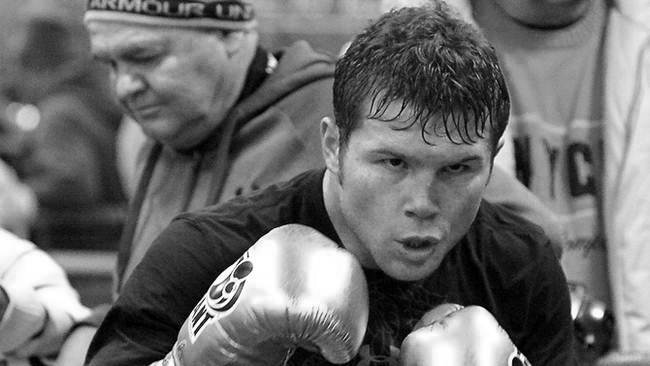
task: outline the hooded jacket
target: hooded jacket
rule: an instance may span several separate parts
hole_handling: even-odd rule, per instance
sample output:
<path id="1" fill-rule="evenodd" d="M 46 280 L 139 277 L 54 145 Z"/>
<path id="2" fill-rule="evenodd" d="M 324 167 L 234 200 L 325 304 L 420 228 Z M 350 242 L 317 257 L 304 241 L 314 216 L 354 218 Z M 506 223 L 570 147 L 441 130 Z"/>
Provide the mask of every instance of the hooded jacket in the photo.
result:
<path id="1" fill-rule="evenodd" d="M 247 193 L 279 181 L 286 180 L 307 169 L 324 166 L 320 148 L 319 123 L 321 118 L 331 113 L 334 63 L 330 57 L 314 52 L 306 42 L 300 41 L 284 49 L 277 57 L 279 61 L 273 70 L 256 89 L 243 98 L 231 110 L 220 128 L 200 146 L 191 151 L 179 152 L 150 140 L 145 141 L 139 153 L 136 169 L 140 172 L 140 178 L 126 225 L 118 257 L 117 290 L 121 287 L 145 253 L 153 240 L 169 223 L 173 217 L 182 212 L 197 209 L 224 201 L 238 195 Z"/>

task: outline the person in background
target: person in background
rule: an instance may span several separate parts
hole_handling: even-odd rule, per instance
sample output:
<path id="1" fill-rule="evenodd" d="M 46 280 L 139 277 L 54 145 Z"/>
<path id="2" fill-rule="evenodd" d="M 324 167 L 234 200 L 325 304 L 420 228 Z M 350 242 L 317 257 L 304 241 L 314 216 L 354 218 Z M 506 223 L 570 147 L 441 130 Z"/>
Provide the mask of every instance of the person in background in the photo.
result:
<path id="1" fill-rule="evenodd" d="M 14 72 L 13 93 L 19 102 L 33 104 L 39 109 L 40 121 L 33 132 L 31 141 L 32 151 L 23 161 L 18 175 L 36 194 L 39 206 L 38 218 L 32 240 L 44 247 L 114 250 L 125 212 L 126 202 L 117 171 L 115 156 L 115 138 L 122 114 L 111 95 L 105 69 L 91 59 L 88 35 L 83 27 L 82 16 L 84 7 L 82 1 L 35 0 L 21 2 L 10 44 Z"/>
<path id="2" fill-rule="evenodd" d="M 353 40 L 349 49 L 336 65 L 333 89 L 333 115 L 320 120 L 321 148 L 327 168 L 306 171 L 288 181 L 194 212 L 181 214 L 158 236 L 123 288 L 90 345 L 87 362 L 91 366 L 126 365 L 257 364 L 319 365 L 345 363 L 349 365 L 396 364 L 400 358 L 405 365 L 465 365 L 475 363 L 495 365 L 575 365 L 568 285 L 548 237 L 538 226 L 482 198 L 490 177 L 499 141 L 508 121 L 509 95 L 494 50 L 476 28 L 456 17 L 441 1 L 429 7 L 405 8 L 384 14 Z M 419 320 L 443 302 L 459 304 L 442 320 L 416 330 Z M 367 319 L 363 314 L 363 294 L 367 285 Z M 357 261 L 339 260 L 348 255 Z M 358 299 L 345 306 L 346 298 Z"/>
<path id="3" fill-rule="evenodd" d="M 645 190 L 650 179 L 650 143 L 644 138 L 650 131 L 643 118 L 650 113 L 647 54 L 650 49 L 649 6 L 642 1 L 570 0 L 557 1 L 535 0 L 449 0 L 472 16 L 495 48 L 503 67 L 512 97 L 512 111 L 504 146 L 495 163 L 514 175 L 559 217 L 567 237 L 562 258 L 562 266 L 569 281 L 584 289 L 588 295 L 613 308 L 617 338 L 611 346 L 607 332 L 583 341 L 586 352 L 601 354 L 613 345 L 623 353 L 650 353 L 650 311 L 647 305 L 650 300 L 647 284 L 650 277 L 650 257 L 646 248 L 650 235 L 650 201 Z"/>
<path id="4" fill-rule="evenodd" d="M 0 364 L 11 366 L 18 366 L 51 362 L 56 356 L 65 338 L 78 321 L 89 315 L 90 310 L 80 303 L 78 294 L 70 284 L 62 268 L 46 253 L 27 240 L 22 239 L 3 229 L 0 229 Z"/>
<path id="5" fill-rule="evenodd" d="M 179 1 L 176 9 L 187 16 L 179 16 L 171 10 L 149 11 L 120 2 L 113 8 L 110 2 L 88 1 L 85 19 L 94 58 L 110 68 L 111 87 L 127 117 L 120 133 L 120 143 L 128 143 L 131 156 L 119 156 L 129 191 L 135 181 L 126 224 L 121 237 L 115 277 L 115 297 L 159 232 L 180 212 L 199 208 L 250 192 L 323 163 L 319 151 L 318 120 L 330 111 L 333 62 L 329 56 L 315 52 L 306 42 L 301 41 L 279 50 L 266 50 L 258 41 L 257 22 L 252 5 L 242 1 L 214 1 L 211 8 L 192 1 Z M 73 334 L 62 357 L 75 364 L 84 358 L 86 346 L 104 314 L 97 309 L 87 323 Z M 130 166 L 134 159 L 136 168 L 132 174 Z"/>
<path id="6" fill-rule="evenodd" d="M 136 168 L 139 178 L 128 223 L 123 236 L 118 263 L 118 290 L 147 250 L 152 240 L 175 215 L 186 210 L 197 209 L 259 188 L 321 163 L 321 157 L 317 153 L 318 142 L 317 120 L 330 109 L 332 63 L 328 56 L 314 52 L 304 41 L 272 53 L 259 45 L 254 10 L 250 4 L 238 1 L 217 2 L 185 17 L 176 17 L 166 12 L 145 12 L 141 9 L 124 6 L 110 7 L 108 2 L 90 1 L 85 16 L 94 56 L 111 67 L 112 87 L 123 108 L 140 126 L 147 138 L 138 147 Z M 195 6 L 193 2 L 180 1 L 179 9 Z"/>

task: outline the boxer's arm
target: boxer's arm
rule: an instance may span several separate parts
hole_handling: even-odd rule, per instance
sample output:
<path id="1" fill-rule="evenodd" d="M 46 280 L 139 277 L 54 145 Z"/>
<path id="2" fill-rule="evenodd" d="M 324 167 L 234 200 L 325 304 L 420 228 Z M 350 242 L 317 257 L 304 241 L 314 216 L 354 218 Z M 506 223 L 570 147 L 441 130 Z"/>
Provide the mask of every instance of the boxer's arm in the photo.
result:
<path id="1" fill-rule="evenodd" d="M 187 316 L 219 272 L 219 268 L 223 269 L 228 266 L 221 262 L 234 261 L 240 253 L 234 254 L 217 246 L 219 239 L 199 230 L 188 221 L 176 219 L 159 236 L 125 285 L 118 299 L 108 312 L 91 343 L 88 354 L 87 363 L 93 366 L 123 365 L 127 366 L 147 365 L 164 357 L 175 342 L 179 329 Z"/>
<path id="2" fill-rule="evenodd" d="M 353 255 L 313 228 L 295 224 L 279 226 L 263 236 L 236 261 L 218 276 L 192 311 L 178 333 L 178 340 L 165 358 L 151 366 L 232 365 L 251 366 L 282 365 L 296 348 L 301 347 L 320 354 L 331 363 L 339 364 L 348 362 L 357 354 L 365 332 L 368 314 L 367 284 L 361 266 Z"/>

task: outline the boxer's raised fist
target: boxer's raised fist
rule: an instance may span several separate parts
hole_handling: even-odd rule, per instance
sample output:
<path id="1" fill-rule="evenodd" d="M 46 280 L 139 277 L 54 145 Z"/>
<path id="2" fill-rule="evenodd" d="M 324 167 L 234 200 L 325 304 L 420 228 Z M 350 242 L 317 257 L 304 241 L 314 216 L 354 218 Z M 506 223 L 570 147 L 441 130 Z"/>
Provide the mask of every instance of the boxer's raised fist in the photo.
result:
<path id="1" fill-rule="evenodd" d="M 525 356 L 519 352 L 506 333 L 500 326 L 494 317 L 484 308 L 477 306 L 462 307 L 458 305 L 444 304 L 426 314 L 413 331 L 403 341 L 400 354 L 400 365 L 406 366 L 531 366 Z"/>
<path id="2" fill-rule="evenodd" d="M 301 225 L 293 224 L 276 228 L 258 240 L 241 258 L 219 275 L 184 323 L 172 351 L 155 365 L 197 366 L 218 365 L 279 365 L 298 346 L 320 353 L 331 363 L 344 363 L 356 356 L 365 332 L 368 315 L 368 303 L 366 281 L 361 267 L 354 256 L 314 229 Z"/>
<path id="3" fill-rule="evenodd" d="M 457 304 L 449 303 L 445 303 L 438 306 L 424 314 L 421 319 L 417 322 L 413 329 L 413 331 L 420 329 L 420 328 L 428 326 L 434 323 L 443 319 L 450 314 L 463 308 L 463 306 Z"/>

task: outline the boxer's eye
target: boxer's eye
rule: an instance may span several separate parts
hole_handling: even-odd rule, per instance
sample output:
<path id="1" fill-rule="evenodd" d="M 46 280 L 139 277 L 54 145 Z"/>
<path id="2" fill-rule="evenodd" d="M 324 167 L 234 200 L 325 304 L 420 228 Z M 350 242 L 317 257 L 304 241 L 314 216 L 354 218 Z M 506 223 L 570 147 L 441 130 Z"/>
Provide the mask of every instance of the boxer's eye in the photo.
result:
<path id="1" fill-rule="evenodd" d="M 406 162 L 403 160 L 399 158 L 387 158 L 380 161 L 389 169 L 396 170 L 401 169 L 405 169 L 406 167 Z"/>

